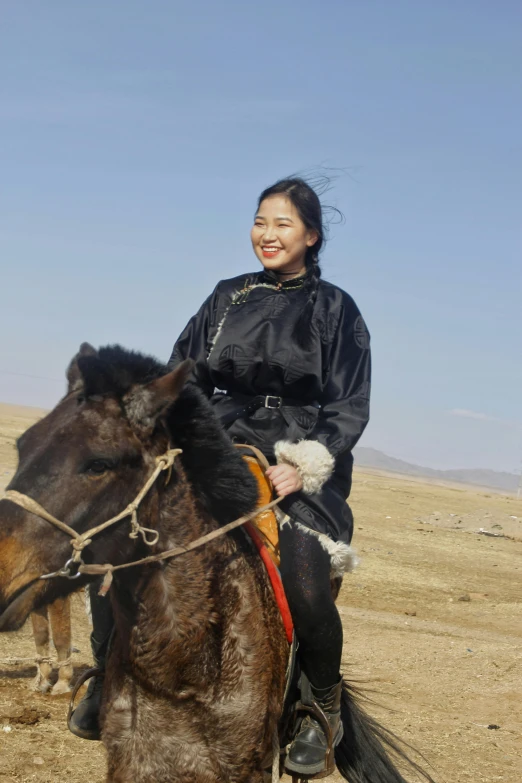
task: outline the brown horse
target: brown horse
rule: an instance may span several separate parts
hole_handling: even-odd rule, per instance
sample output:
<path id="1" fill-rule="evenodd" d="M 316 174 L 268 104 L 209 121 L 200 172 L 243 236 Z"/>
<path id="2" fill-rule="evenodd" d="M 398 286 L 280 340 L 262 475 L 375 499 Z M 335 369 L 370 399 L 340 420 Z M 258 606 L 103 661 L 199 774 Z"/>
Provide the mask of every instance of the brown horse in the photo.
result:
<path id="1" fill-rule="evenodd" d="M 33 690 L 43 693 L 50 692 L 52 696 L 66 693 L 71 690 L 71 682 L 73 674 L 73 667 L 71 659 L 72 648 L 71 641 L 71 602 L 69 597 L 55 599 L 49 606 L 43 606 L 31 613 L 31 619 L 36 650 L 37 673 L 32 685 Z M 58 678 L 54 684 L 51 681 L 53 663 L 50 653 L 50 646 L 51 636 L 57 655 Z"/>
<path id="2" fill-rule="evenodd" d="M 115 571 L 110 594 L 115 617 L 115 631 L 108 658 L 102 715 L 102 739 L 108 752 L 108 777 L 110 783 L 259 783 L 270 762 L 282 708 L 288 649 L 283 627 L 261 560 L 242 531 L 237 529 L 179 557 Z M 257 484 L 198 391 L 185 383 L 189 369 L 186 362 L 170 374 L 153 359 L 112 347 L 95 350 L 85 344 L 68 369 L 69 392 L 51 413 L 28 430 L 18 441 L 19 467 L 8 489 L 28 496 L 79 534 L 119 514 L 138 493 L 155 467 L 157 458 L 173 446 L 183 450 L 170 471 L 162 472 L 141 503 L 131 538 L 127 518 L 83 541 L 82 559 L 69 566 L 69 576 L 75 576 L 77 563 L 122 565 L 156 552 L 184 546 L 254 508 L 257 496 Z M 60 570 L 71 556 L 71 542 L 62 530 L 6 498 L 0 502 L 0 632 L 19 628 L 31 611 L 69 594 L 93 577 L 40 579 L 41 575 Z M 352 690 L 346 685 L 341 712 L 346 736 L 335 752 L 340 772 L 353 783 L 406 783 L 384 749 L 394 741 L 359 706 Z"/>

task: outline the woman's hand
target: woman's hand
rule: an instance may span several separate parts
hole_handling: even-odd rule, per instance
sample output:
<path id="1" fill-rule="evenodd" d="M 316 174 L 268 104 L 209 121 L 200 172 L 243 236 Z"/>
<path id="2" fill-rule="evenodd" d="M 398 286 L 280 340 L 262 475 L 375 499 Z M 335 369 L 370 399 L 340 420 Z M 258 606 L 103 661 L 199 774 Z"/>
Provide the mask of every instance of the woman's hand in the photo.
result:
<path id="1" fill-rule="evenodd" d="M 288 464 L 281 464 L 269 467 L 266 472 L 266 476 L 270 479 L 274 487 L 276 496 L 286 496 L 302 489 L 303 486 L 301 478 L 296 468 Z"/>

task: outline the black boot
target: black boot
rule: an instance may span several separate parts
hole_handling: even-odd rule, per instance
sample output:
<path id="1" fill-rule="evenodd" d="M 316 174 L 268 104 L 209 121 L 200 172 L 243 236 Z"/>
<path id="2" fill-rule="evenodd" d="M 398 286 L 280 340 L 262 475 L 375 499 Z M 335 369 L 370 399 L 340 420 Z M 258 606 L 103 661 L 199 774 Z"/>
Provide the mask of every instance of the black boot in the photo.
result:
<path id="1" fill-rule="evenodd" d="M 100 734 L 99 717 L 103 693 L 105 664 L 114 622 L 110 601 L 109 597 L 101 597 L 97 594 L 101 583 L 97 580 L 89 586 L 89 595 L 92 615 L 93 629 L 91 636 L 91 645 L 95 667 L 102 671 L 90 679 L 86 694 L 72 713 L 68 722 L 68 726 L 71 732 L 77 736 L 89 740 L 100 740 Z"/>
<path id="2" fill-rule="evenodd" d="M 340 707 L 342 688 L 342 679 L 335 685 L 325 689 L 316 689 L 302 672 L 301 677 L 301 706 L 312 708 L 312 712 L 306 715 L 301 723 L 297 734 L 289 747 L 285 763 L 285 769 L 292 773 L 305 776 L 316 775 L 326 776 L 334 771 L 335 765 L 333 749 L 339 744 L 343 735 L 343 726 L 341 720 Z M 331 736 L 331 745 L 329 749 L 328 734 L 324 725 L 325 720 L 329 727 Z M 325 715 L 322 721 L 312 715 L 319 714 Z"/>

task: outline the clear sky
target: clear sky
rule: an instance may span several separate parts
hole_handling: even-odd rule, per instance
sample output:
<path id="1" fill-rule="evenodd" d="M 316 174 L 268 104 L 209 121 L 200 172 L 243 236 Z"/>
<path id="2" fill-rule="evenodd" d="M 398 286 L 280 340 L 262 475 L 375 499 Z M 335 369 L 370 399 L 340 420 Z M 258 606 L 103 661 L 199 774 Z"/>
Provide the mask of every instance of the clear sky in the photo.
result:
<path id="1" fill-rule="evenodd" d="M 279 177 L 323 165 L 346 170 L 327 197 L 345 212 L 346 224 L 333 226 L 323 258 L 324 276 L 353 294 L 372 332 L 374 363 L 372 420 L 361 443 L 431 467 L 482 467 L 515 471 L 522 456 L 522 276 L 520 223 L 522 203 L 522 6 L 519 0 L 366 0 L 297 0 L 253 2 L 225 0 L 91 0 L 79 4 L 65 0 L 2 0 L 0 40 L 0 401 L 49 407 L 64 393 L 64 368 L 84 339 L 96 345 L 116 342 L 167 359 L 178 333 L 219 279 L 257 268 L 248 235 L 258 192 Z"/>

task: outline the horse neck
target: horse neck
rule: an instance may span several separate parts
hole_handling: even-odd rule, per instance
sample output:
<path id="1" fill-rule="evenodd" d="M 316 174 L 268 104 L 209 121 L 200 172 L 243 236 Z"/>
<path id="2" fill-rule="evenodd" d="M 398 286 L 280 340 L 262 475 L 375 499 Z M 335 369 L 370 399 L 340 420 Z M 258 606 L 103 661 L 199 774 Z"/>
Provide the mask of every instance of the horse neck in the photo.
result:
<path id="1" fill-rule="evenodd" d="M 229 557 L 235 547 L 231 538 L 222 538 L 181 556 L 168 560 L 164 565 L 123 570 L 124 577 L 115 581 L 113 599 L 117 632 L 114 646 L 119 647 L 115 655 L 119 662 L 126 661 L 128 669 L 142 681 L 146 681 L 157 690 L 172 692 L 184 688 L 199 674 L 212 668 L 214 630 L 219 625 L 217 608 L 219 588 L 216 572 L 224 557 Z M 216 525 L 198 506 L 187 483 L 183 483 L 162 495 L 157 512 L 157 528 L 160 534 L 158 552 L 179 545 L 186 545 Z"/>

